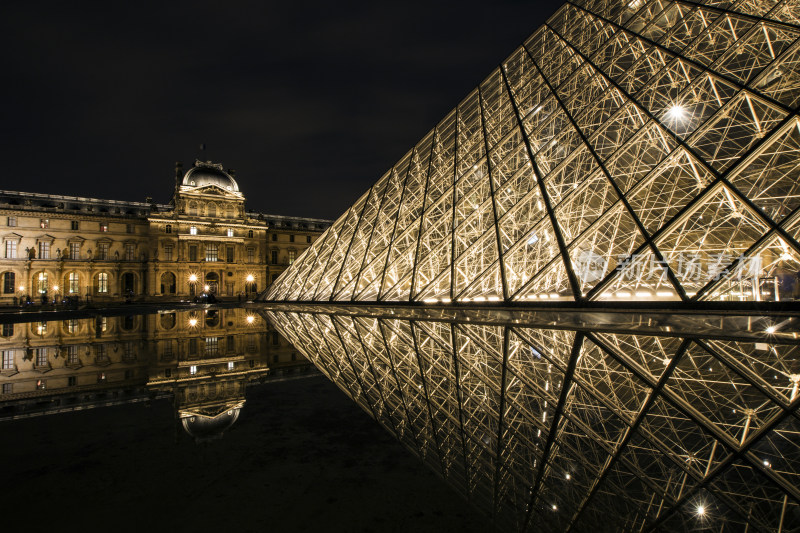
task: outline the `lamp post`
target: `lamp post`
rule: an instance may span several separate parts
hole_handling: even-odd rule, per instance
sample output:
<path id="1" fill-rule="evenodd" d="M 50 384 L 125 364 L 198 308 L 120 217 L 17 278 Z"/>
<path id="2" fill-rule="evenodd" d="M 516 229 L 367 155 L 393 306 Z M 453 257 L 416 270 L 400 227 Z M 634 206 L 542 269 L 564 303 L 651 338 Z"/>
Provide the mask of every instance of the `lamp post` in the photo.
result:
<path id="1" fill-rule="evenodd" d="M 196 294 L 196 287 L 197 279 L 198 279 L 196 274 L 190 274 L 189 276 L 190 290 L 190 296 L 195 296 Z"/>
<path id="2" fill-rule="evenodd" d="M 248 274 L 246 277 L 246 284 L 245 291 L 246 299 L 250 300 L 250 294 L 252 291 L 252 287 L 255 280 L 255 278 L 252 274 Z"/>

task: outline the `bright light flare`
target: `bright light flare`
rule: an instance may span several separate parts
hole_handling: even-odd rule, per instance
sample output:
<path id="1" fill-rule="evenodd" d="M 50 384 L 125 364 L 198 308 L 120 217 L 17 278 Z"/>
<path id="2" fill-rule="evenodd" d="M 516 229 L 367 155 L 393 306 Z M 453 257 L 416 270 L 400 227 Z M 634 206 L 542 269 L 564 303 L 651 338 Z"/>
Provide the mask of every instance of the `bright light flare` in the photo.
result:
<path id="1" fill-rule="evenodd" d="M 194 327 L 197 326 L 198 321 L 197 319 L 193 317 L 188 320 L 188 323 L 190 327 Z"/>
<path id="2" fill-rule="evenodd" d="M 674 120 L 678 120 L 683 119 L 686 115 L 686 109 L 682 106 L 676 104 L 671 107 L 670 108 L 667 113 L 668 117 Z"/>
<path id="3" fill-rule="evenodd" d="M 704 516 L 706 512 L 706 509 L 704 505 L 699 505 L 696 510 L 696 514 L 699 516 Z"/>
<path id="4" fill-rule="evenodd" d="M 189 277 L 189 281 L 193 283 L 197 282 L 197 278 L 198 279 L 196 274 L 191 274 Z"/>

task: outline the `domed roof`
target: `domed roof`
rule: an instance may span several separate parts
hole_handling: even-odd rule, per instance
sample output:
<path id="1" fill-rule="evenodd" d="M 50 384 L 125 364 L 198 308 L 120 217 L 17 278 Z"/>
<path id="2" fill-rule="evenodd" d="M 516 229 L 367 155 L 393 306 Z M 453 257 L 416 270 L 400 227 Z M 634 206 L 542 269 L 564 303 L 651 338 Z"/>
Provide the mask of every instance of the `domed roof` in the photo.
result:
<path id="1" fill-rule="evenodd" d="M 215 416 L 206 416 L 200 413 L 181 413 L 181 422 L 186 432 L 198 441 L 204 441 L 218 439 L 222 437 L 224 432 L 232 426 L 239 417 L 241 406 L 236 406 L 223 411 Z"/>
<path id="2" fill-rule="evenodd" d="M 215 185 L 225 190 L 239 192 L 238 184 L 231 175 L 225 172 L 221 164 L 215 164 L 209 161 L 205 162 L 197 160 L 192 168 L 187 171 L 183 178 L 182 185 L 193 187 L 202 187 L 210 185 Z"/>

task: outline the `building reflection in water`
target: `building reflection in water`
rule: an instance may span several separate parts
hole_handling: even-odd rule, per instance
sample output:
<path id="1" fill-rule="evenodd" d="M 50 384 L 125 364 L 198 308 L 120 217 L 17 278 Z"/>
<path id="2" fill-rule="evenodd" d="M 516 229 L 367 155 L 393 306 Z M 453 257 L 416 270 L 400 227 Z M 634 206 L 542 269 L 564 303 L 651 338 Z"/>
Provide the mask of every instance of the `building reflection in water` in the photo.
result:
<path id="1" fill-rule="evenodd" d="M 798 417 L 800 371 L 797 318 L 695 314 L 440 309 L 428 307 L 347 306 L 277 303 L 266 312 L 271 321 L 337 385 L 423 461 L 506 530 L 581 531 L 715 530 L 796 531 L 800 523 L 800 425 Z"/>
<path id="2" fill-rule="evenodd" d="M 158 314 L 13 324 L 3 324 L 0 340 L 1 370 L 0 420 L 56 413 L 164 398 L 173 399 L 178 423 L 197 441 L 218 438 L 235 422 L 244 404 L 247 384 L 302 375 L 313 369 L 309 362 L 259 316 L 242 309 L 166 312 Z"/>

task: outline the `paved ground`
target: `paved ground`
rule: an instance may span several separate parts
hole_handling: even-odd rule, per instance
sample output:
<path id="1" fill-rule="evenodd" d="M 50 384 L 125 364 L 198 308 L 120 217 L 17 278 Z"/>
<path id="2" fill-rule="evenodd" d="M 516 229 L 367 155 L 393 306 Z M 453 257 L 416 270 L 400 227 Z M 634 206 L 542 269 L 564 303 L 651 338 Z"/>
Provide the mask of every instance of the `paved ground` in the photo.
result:
<path id="1" fill-rule="evenodd" d="M 7 519 L 35 531 L 180 531 L 473 532 L 490 531 L 490 524 L 322 376 L 300 380 L 267 384 L 249 389 L 248 400 L 236 425 L 220 440 L 198 445 L 181 431 L 177 432 L 171 404 L 166 401 L 115 407 L 0 423 L 3 437 L 0 447 Z"/>

